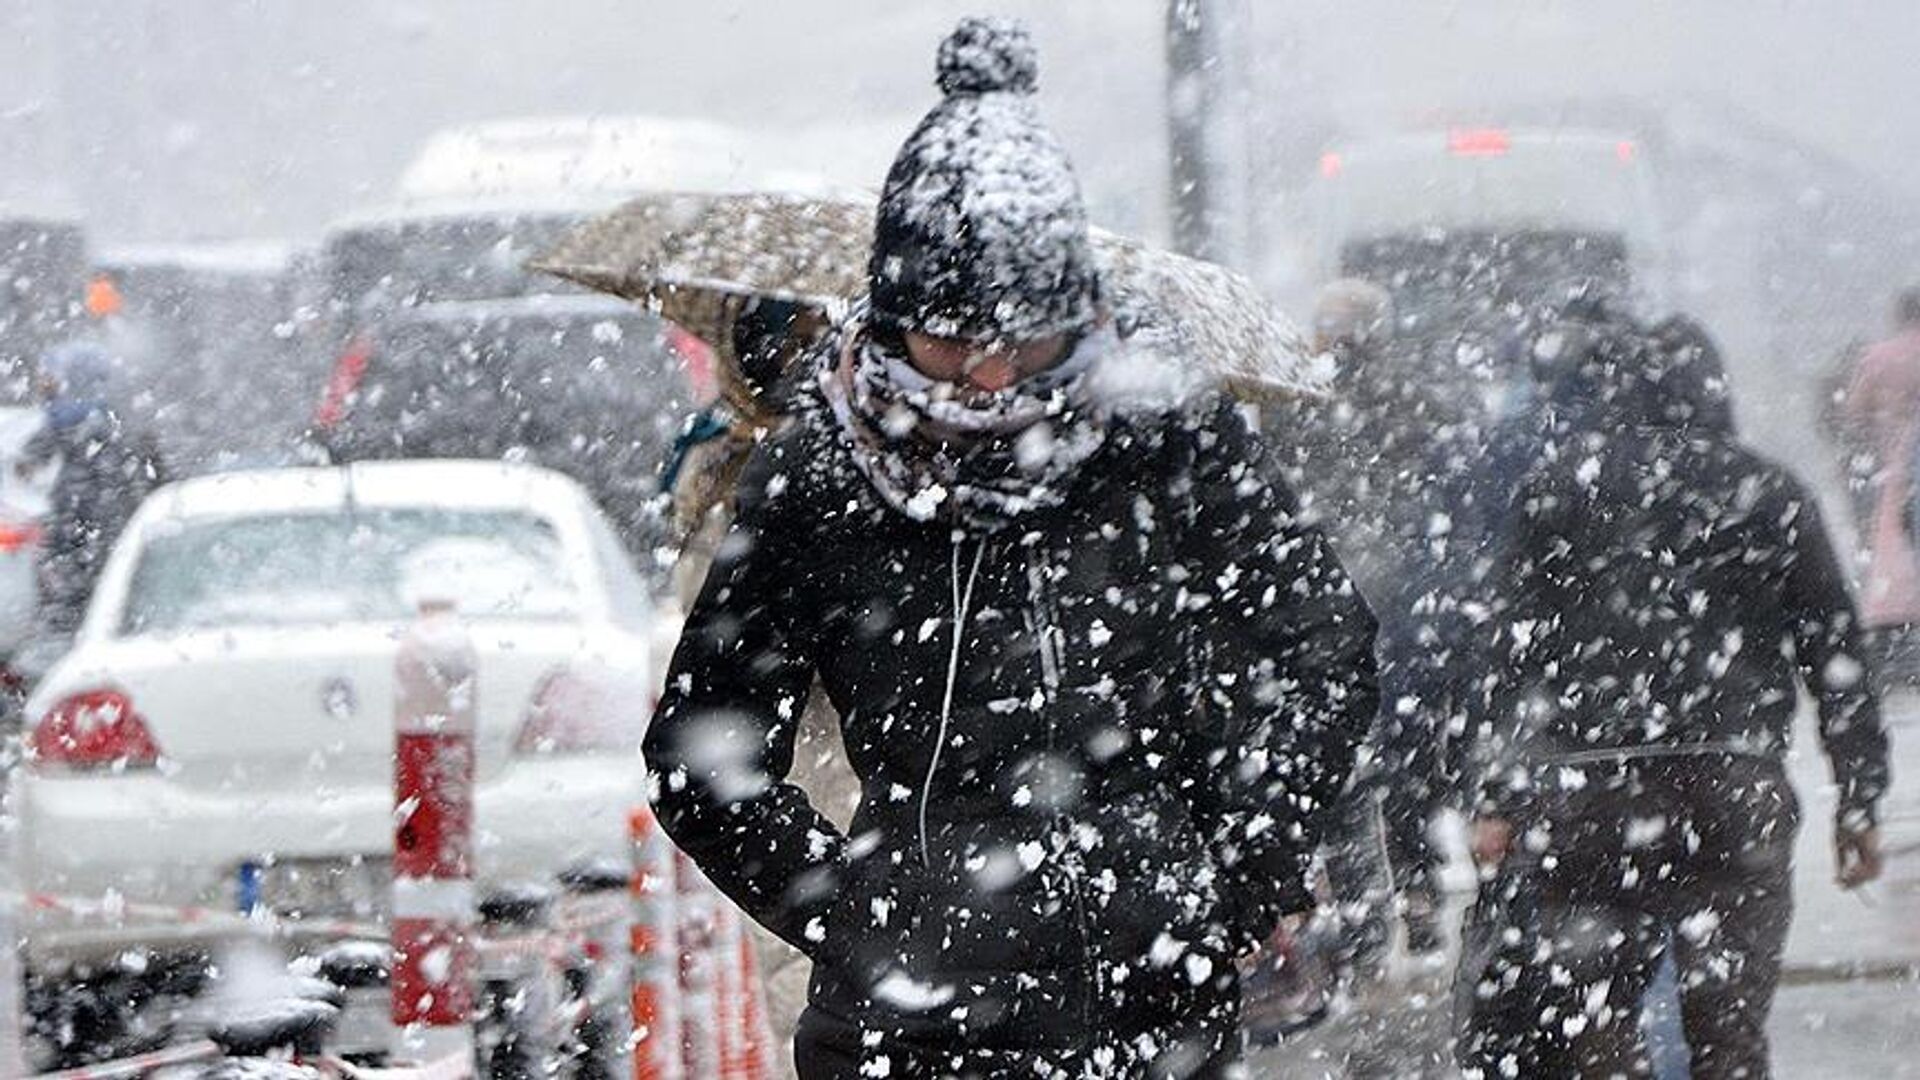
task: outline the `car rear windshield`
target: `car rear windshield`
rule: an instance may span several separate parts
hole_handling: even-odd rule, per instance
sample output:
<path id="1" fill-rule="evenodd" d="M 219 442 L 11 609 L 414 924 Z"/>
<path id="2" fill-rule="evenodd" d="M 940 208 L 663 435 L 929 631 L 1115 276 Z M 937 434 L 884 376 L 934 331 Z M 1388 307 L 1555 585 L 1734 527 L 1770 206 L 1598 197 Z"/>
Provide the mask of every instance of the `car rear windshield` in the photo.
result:
<path id="1" fill-rule="evenodd" d="M 236 626 L 288 626 L 405 620 L 423 600 L 451 593 L 462 613 L 479 618 L 566 620 L 580 615 L 580 596 L 563 559 L 561 542 L 547 521 L 521 512 L 424 509 L 364 509 L 352 512 L 263 515 L 165 525 L 147 536 L 133 575 L 120 626 L 124 635 L 153 634 Z"/>
<path id="2" fill-rule="evenodd" d="M 386 311 L 418 303 L 488 299 L 562 290 L 558 280 L 529 273 L 522 264 L 554 242 L 580 219 L 575 214 L 532 214 L 449 216 L 387 222 L 337 231 L 327 242 L 324 254 L 331 297 L 352 310 Z"/>
<path id="3" fill-rule="evenodd" d="M 1595 139 L 1515 146 L 1510 154 L 1465 156 L 1403 147 L 1347 155 L 1338 171 L 1324 179 L 1326 229 L 1341 240 L 1427 229 L 1557 229 L 1622 234 L 1637 242 L 1647 239 L 1651 210 L 1647 178 L 1636 157 L 1619 155 L 1613 144 Z"/>

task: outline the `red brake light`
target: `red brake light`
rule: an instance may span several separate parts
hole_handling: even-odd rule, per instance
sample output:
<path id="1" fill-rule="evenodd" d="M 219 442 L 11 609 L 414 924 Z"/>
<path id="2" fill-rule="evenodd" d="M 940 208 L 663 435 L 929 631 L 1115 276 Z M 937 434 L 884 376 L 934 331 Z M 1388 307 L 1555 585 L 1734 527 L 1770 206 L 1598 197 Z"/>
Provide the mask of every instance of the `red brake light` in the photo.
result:
<path id="1" fill-rule="evenodd" d="M 1323 154 L 1320 159 L 1320 172 L 1323 177 L 1331 179 L 1339 175 L 1343 167 L 1343 159 L 1339 153 L 1330 151 Z"/>
<path id="2" fill-rule="evenodd" d="M 30 738 L 29 752 L 36 763 L 61 765 L 83 770 L 149 768 L 157 764 L 160 754 L 157 742 L 125 693 L 107 688 L 76 693 L 54 705 L 34 728 Z"/>
<path id="3" fill-rule="evenodd" d="M 1456 129 L 1449 132 L 1448 148 L 1451 153 L 1461 156 L 1497 156 L 1507 154 L 1511 148 L 1510 137 L 1504 129 Z"/>
<path id="4" fill-rule="evenodd" d="M 371 345 L 362 338 L 355 338 L 339 356 L 313 420 L 314 426 L 323 430 L 330 430 L 345 418 L 352 396 L 359 388 L 372 355 Z"/>
<path id="5" fill-rule="evenodd" d="M 1621 163 L 1630 163 L 1634 160 L 1637 151 L 1636 144 L 1631 140 L 1620 140 L 1616 145 L 1616 154 Z"/>
<path id="6" fill-rule="evenodd" d="M 37 545 L 41 539 L 42 533 L 40 526 L 32 523 L 15 523 L 13 524 L 0 524 L 0 554 L 13 554 Z"/>
<path id="7" fill-rule="evenodd" d="M 652 712 L 652 701 L 634 699 L 615 682 L 604 682 L 570 670 L 559 670 L 546 677 L 535 691 L 526 719 L 515 741 L 515 753 L 522 756 L 637 750 L 643 725 Z"/>

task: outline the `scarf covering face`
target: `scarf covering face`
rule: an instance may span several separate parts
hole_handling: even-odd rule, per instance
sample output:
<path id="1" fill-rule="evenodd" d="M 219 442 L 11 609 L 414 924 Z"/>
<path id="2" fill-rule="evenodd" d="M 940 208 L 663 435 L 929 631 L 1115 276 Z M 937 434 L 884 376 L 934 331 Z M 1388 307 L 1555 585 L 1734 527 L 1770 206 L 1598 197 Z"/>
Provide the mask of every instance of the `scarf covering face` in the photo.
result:
<path id="1" fill-rule="evenodd" d="M 1100 357 L 1117 339 L 1104 325 L 1084 336 L 1058 365 L 996 393 L 968 396 L 917 371 L 903 353 L 882 346 L 858 325 L 849 328 L 840 354 L 820 370 L 821 385 L 850 446 L 855 464 L 888 506 L 919 522 L 942 520 L 988 530 L 1007 525 L 1029 511 L 1060 505 L 1075 471 L 1104 444 L 1108 418 L 1091 404 L 1086 378 Z"/>

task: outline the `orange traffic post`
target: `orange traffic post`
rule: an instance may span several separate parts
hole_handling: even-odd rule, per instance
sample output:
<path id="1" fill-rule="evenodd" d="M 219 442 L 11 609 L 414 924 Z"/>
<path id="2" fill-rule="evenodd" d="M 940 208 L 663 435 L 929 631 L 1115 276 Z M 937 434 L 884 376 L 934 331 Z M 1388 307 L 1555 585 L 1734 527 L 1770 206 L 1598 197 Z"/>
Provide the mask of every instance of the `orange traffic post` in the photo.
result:
<path id="1" fill-rule="evenodd" d="M 630 928 L 633 1080 L 680 1080 L 685 1077 L 679 1007 L 679 977 L 680 947 L 676 930 L 676 856 L 649 808 L 633 809 L 629 819 L 629 835 L 634 860 L 632 893 L 633 915 Z"/>

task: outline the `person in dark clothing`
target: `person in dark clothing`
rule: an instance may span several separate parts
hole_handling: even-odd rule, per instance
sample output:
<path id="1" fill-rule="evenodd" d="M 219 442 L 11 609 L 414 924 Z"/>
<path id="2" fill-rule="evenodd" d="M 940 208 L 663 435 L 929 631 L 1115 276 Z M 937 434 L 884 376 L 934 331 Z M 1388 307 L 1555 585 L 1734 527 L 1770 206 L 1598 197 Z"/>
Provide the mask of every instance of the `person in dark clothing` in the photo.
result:
<path id="1" fill-rule="evenodd" d="M 1682 1019 L 1694 1078 L 1767 1076 L 1766 1022 L 1790 918 L 1791 855 L 1799 808 L 1782 763 L 1800 685 L 1813 696 L 1841 797 L 1834 835 L 1841 883 L 1851 888 L 1879 873 L 1876 805 L 1888 783 L 1887 745 L 1860 648 L 1856 615 L 1814 500 L 1790 473 L 1747 449 L 1736 438 L 1719 358 L 1698 324 L 1674 319 L 1648 334 L 1620 319 L 1578 318 L 1566 328 L 1570 365 L 1556 396 L 1572 405 L 1566 431 L 1521 484 L 1513 529 L 1494 561 L 1506 601 L 1485 729 L 1490 735 L 1471 844 L 1484 873 L 1457 979 L 1461 1063 L 1470 1076 L 1645 1075 L 1638 1006 L 1668 949 L 1679 974 Z"/>
<path id="2" fill-rule="evenodd" d="M 1298 519 L 1290 492 L 1266 478 L 1259 444 L 1234 406 L 1129 397 L 1105 375 L 1128 347 L 1103 313 L 1081 200 L 1063 151 L 1033 113 L 1034 51 L 1016 23 L 967 19 L 940 49 L 942 100 L 908 140 L 883 188 L 866 305 L 832 335 L 787 424 L 749 462 L 734 523 L 690 615 L 645 745 L 662 826 L 731 899 L 814 961 L 810 1000 L 795 1041 L 802 1080 L 872 1077 L 1222 1077 L 1235 1070 L 1238 961 L 1290 914 L 1313 906 L 1303 881 L 1326 806 L 1338 794 L 1375 703 L 1371 618 L 1321 535 Z M 787 780 L 797 723 L 816 675 L 833 705 L 863 795 L 849 832 L 839 831 Z"/>
<path id="3" fill-rule="evenodd" d="M 23 472 L 36 471 L 59 459 L 59 470 L 52 486 L 37 570 L 38 598 L 37 623 L 41 634 L 67 635 L 79 628 L 96 581 L 115 540 L 148 493 L 167 481 L 166 467 L 152 434 L 132 427 L 108 399 L 114 360 L 104 347 L 90 342 L 75 342 L 55 348 L 41 362 L 41 388 L 46 400 L 44 425 L 27 441 L 16 467 Z"/>
<path id="4" fill-rule="evenodd" d="M 1383 704 L 1367 743 L 1367 753 L 1337 811 L 1339 826 L 1327 843 L 1326 867 L 1343 926 L 1341 967 L 1364 978 L 1384 964 L 1392 910 L 1397 902 L 1412 953 L 1429 953 L 1439 949 L 1438 902 L 1432 878 L 1439 858 L 1427 832 L 1440 804 L 1441 704 L 1428 693 L 1434 677 L 1428 666 L 1445 655 L 1434 638 L 1436 544 L 1446 543 L 1433 493 L 1448 442 L 1460 435 L 1460 421 L 1393 350 L 1394 317 L 1390 295 L 1370 282 L 1343 278 L 1321 289 L 1314 311 L 1314 346 L 1337 364 L 1332 392 L 1325 401 L 1297 403 L 1274 417 L 1295 452 L 1283 475 L 1300 491 L 1304 512 L 1324 527 L 1380 624 L 1376 650 Z"/>

